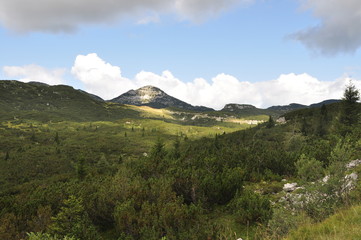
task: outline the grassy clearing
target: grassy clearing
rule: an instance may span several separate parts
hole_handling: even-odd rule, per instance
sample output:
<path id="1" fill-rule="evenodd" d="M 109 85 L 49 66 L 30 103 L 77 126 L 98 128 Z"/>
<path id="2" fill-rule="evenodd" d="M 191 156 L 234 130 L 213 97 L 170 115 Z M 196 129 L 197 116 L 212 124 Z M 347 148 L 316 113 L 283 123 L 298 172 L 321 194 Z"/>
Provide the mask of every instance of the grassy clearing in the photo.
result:
<path id="1" fill-rule="evenodd" d="M 361 239 L 361 205 L 357 205 L 345 210 L 341 210 L 341 211 L 322 222 L 317 224 L 311 224 L 303 226 L 298 229 L 290 234 L 286 239 L 291 240 L 342 240 Z"/>

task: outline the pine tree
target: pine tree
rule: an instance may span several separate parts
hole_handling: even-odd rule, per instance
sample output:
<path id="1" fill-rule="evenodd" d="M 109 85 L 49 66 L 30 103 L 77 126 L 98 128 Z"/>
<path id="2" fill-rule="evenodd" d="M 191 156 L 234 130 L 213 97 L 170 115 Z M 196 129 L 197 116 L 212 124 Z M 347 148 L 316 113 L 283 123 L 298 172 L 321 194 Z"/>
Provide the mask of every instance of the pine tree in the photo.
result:
<path id="1" fill-rule="evenodd" d="M 357 101 L 360 100 L 360 94 L 358 89 L 356 89 L 355 85 L 350 81 L 345 90 L 344 93 L 342 100 L 343 105 L 343 109 L 341 117 L 341 122 L 347 126 L 351 126 L 359 121 L 359 113 L 360 111 L 358 106 Z"/>
<path id="2" fill-rule="evenodd" d="M 93 225 L 87 213 L 84 208 L 82 199 L 78 198 L 74 196 L 71 196 L 67 199 L 63 201 L 64 205 L 56 216 L 52 218 L 52 224 L 49 229 L 51 233 L 62 237 L 73 237 L 84 240 L 95 240 L 100 239 L 99 235 Z"/>
<path id="3" fill-rule="evenodd" d="M 266 126 L 267 128 L 271 128 L 275 126 L 275 122 L 272 117 L 273 116 L 269 116 L 269 119 Z"/>

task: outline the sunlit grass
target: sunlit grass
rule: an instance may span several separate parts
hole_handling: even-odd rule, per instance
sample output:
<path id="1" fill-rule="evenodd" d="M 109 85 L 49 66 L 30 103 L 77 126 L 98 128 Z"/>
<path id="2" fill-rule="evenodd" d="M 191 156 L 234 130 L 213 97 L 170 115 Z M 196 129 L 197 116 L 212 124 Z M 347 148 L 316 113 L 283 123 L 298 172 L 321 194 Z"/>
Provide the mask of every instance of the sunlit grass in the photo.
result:
<path id="1" fill-rule="evenodd" d="M 349 209 L 339 211 L 338 213 L 330 217 L 324 221 L 320 223 L 316 224 L 311 224 L 300 227 L 299 229 L 295 231 L 290 233 L 288 240 L 352 240 L 361 239 L 361 205 L 357 205 L 359 206 L 354 206 Z"/>

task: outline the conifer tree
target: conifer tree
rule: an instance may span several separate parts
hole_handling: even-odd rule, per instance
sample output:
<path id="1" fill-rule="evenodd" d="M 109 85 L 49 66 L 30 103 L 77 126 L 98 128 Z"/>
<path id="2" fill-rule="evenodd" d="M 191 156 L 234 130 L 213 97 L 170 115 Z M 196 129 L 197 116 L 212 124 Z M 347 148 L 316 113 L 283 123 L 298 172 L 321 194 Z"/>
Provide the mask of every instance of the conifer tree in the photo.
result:
<path id="1" fill-rule="evenodd" d="M 269 119 L 266 126 L 267 128 L 271 128 L 275 126 L 275 122 L 272 117 L 273 116 L 269 116 Z"/>
<path id="2" fill-rule="evenodd" d="M 358 89 L 356 89 L 355 85 L 350 81 L 345 90 L 344 93 L 342 100 L 343 105 L 342 107 L 341 122 L 347 126 L 351 126 L 359 121 L 359 113 L 360 111 L 358 106 L 357 101 L 360 100 L 360 94 Z"/>

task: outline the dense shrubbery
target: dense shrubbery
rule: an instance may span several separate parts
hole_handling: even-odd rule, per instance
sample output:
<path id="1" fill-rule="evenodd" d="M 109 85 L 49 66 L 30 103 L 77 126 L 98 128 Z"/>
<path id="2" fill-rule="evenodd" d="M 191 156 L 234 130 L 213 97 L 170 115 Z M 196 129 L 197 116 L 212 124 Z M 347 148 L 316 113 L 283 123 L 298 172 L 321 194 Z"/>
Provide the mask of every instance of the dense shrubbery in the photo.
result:
<path id="1" fill-rule="evenodd" d="M 259 194 L 255 193 L 250 190 L 246 190 L 241 193 L 236 195 L 231 204 L 231 208 L 235 215 L 236 221 L 241 224 L 248 225 L 246 224 L 265 223 L 270 219 L 272 215 L 272 211 L 270 202 L 268 198 Z"/>
<path id="2" fill-rule="evenodd" d="M 184 134 L 179 134 L 179 138 L 156 131 L 147 131 L 133 128 L 124 134 L 124 127 L 109 122 L 97 123 L 70 123 L 47 124 L 19 122 L 2 123 L 0 130 L 0 159 L 2 166 L 0 170 L 0 238 L 9 240 L 27 238 L 31 240 L 50 239 L 128 239 L 223 239 L 227 239 L 229 228 L 245 225 L 254 228 L 259 224 L 268 227 L 269 236 L 282 236 L 301 222 L 317 220 L 330 214 L 347 201 L 340 194 L 326 201 L 321 198 L 315 198 L 290 215 L 278 208 L 274 212 L 269 199 L 275 202 L 282 187 L 281 178 L 297 178 L 305 182 L 318 180 L 326 174 L 330 175 L 330 182 L 312 190 L 331 196 L 343 187 L 339 180 L 345 173 L 343 166 L 361 152 L 360 141 L 361 131 L 357 122 L 346 125 L 341 121 L 342 103 L 320 108 L 300 110 L 287 115 L 288 124 L 278 125 L 270 118 L 270 122 L 247 130 L 196 140 L 184 139 Z M 228 225 L 220 220 L 228 214 L 234 221 Z M 256 185 L 264 185 L 263 189 L 255 192 Z M 313 189 L 307 184 L 305 192 Z M 341 126 L 347 126 L 346 133 Z"/>

